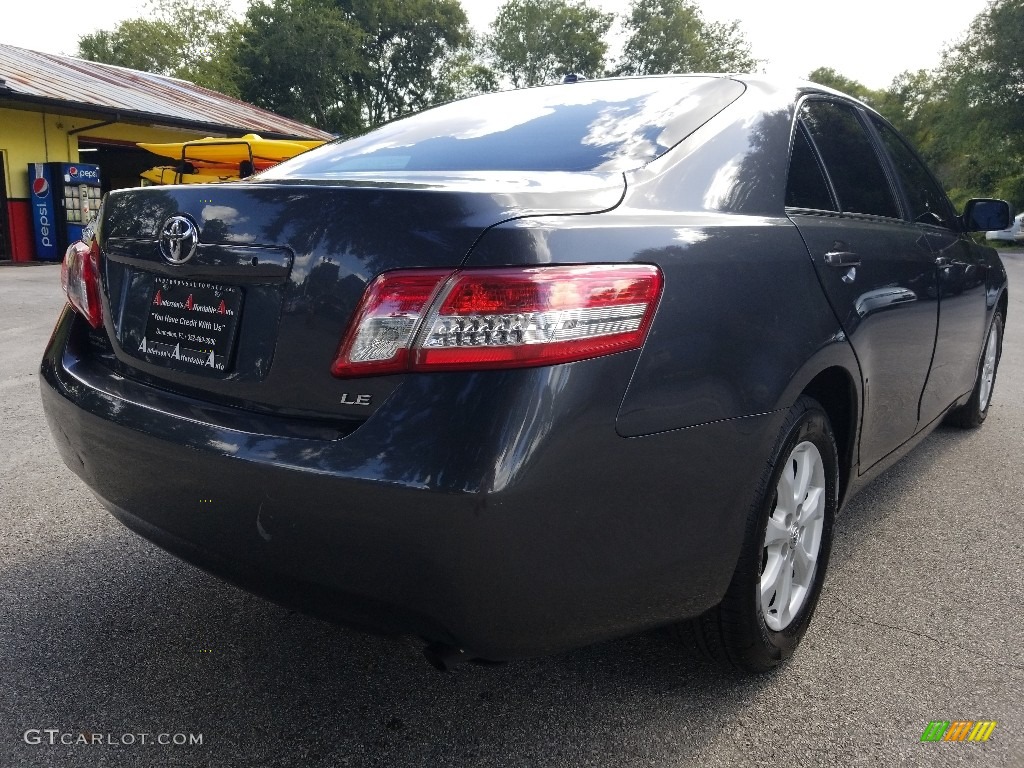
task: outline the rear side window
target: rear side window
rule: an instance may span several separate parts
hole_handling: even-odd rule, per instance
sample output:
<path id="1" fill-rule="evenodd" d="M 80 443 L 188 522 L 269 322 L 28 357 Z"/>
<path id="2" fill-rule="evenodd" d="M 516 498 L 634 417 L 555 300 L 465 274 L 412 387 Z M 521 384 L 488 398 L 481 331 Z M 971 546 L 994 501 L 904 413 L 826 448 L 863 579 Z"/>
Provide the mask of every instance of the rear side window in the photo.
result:
<path id="1" fill-rule="evenodd" d="M 878 132 L 891 158 L 904 190 L 910 210 L 910 217 L 916 222 L 954 228 L 955 216 L 947 197 L 923 164 L 897 133 L 883 121 L 875 116 L 871 116 L 872 123 Z"/>
<path id="2" fill-rule="evenodd" d="M 798 125 L 795 134 L 786 193 L 786 206 L 790 207 L 832 211 L 836 209 L 828 183 L 802 126 Z"/>
<path id="3" fill-rule="evenodd" d="M 835 190 L 840 208 L 844 212 L 867 214 L 900 219 L 900 212 L 886 175 L 865 127 L 852 106 L 818 100 L 806 102 L 801 111 L 801 120 L 818 150 Z"/>
<path id="4" fill-rule="evenodd" d="M 364 135 L 308 152 L 263 173 L 261 179 L 333 179 L 360 172 L 533 171 L 623 171 L 637 168 L 657 158 L 740 96 L 745 86 L 733 80 L 700 76 L 682 76 L 650 79 L 598 80 L 480 95 L 433 108 L 383 126 Z"/>

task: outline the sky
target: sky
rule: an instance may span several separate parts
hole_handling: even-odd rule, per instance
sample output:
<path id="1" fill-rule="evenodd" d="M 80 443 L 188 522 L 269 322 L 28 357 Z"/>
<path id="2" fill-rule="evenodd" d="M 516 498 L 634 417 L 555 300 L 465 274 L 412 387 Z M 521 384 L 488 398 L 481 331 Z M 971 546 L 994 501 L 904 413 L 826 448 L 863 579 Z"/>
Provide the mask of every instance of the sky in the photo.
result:
<path id="1" fill-rule="evenodd" d="M 886 88 L 895 76 L 904 71 L 937 66 L 943 48 L 963 36 L 973 18 L 988 5 L 988 0 L 961 0 L 938 7 L 933 0 L 774 0 L 697 0 L 708 20 L 728 22 L 737 19 L 755 57 L 764 61 L 764 70 L 771 75 L 804 77 L 815 68 L 827 66 L 871 88 Z M 144 0 L 101 0 L 88 4 L 79 0 L 6 0 L 0 28 L 0 42 L 52 53 L 74 55 L 79 36 L 100 29 L 110 29 L 123 19 L 146 15 Z M 473 27 L 484 32 L 501 4 L 495 0 L 461 0 Z M 591 4 L 622 14 L 628 5 L 628 0 L 590 0 Z M 241 15 L 249 0 L 231 0 L 232 5 Z"/>

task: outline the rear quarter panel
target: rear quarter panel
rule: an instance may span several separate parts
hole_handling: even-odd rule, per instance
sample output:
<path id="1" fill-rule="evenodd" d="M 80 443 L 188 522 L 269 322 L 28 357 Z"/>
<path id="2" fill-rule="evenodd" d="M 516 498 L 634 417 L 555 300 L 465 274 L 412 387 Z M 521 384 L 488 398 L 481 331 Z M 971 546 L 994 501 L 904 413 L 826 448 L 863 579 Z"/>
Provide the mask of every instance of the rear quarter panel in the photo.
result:
<path id="1" fill-rule="evenodd" d="M 791 384 L 817 372 L 806 364 L 830 345 L 846 345 L 838 324 L 824 297 L 801 238 L 789 219 L 709 213 L 673 214 L 622 208 L 602 215 L 518 220 L 491 229 L 476 247 L 468 262 L 474 266 L 516 263 L 530 257 L 535 263 L 632 262 L 658 264 L 665 276 L 665 288 L 654 323 L 618 412 L 617 431 L 624 436 L 637 436 L 787 408 L 799 393 Z"/>

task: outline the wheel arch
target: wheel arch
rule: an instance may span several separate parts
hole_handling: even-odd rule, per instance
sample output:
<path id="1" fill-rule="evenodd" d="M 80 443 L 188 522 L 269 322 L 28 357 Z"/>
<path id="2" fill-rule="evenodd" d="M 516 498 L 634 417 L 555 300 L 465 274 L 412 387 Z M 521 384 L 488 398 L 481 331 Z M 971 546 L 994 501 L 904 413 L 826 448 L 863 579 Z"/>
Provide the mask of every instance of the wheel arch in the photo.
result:
<path id="1" fill-rule="evenodd" d="M 830 366 L 819 373 L 804 387 L 801 393 L 814 399 L 822 406 L 829 418 L 835 438 L 839 462 L 839 499 L 841 505 L 846 496 L 851 474 L 855 465 L 857 427 L 859 414 L 857 388 L 849 371 L 841 366 Z"/>
<path id="2" fill-rule="evenodd" d="M 789 410 L 801 395 L 807 395 L 821 404 L 828 416 L 835 434 L 839 464 L 839 494 L 840 508 L 850 496 L 850 492 L 856 484 L 858 468 L 858 449 L 861 421 L 862 397 L 862 382 L 859 363 L 852 347 L 840 330 L 831 342 L 821 348 L 798 370 L 776 403 L 775 410 Z"/>

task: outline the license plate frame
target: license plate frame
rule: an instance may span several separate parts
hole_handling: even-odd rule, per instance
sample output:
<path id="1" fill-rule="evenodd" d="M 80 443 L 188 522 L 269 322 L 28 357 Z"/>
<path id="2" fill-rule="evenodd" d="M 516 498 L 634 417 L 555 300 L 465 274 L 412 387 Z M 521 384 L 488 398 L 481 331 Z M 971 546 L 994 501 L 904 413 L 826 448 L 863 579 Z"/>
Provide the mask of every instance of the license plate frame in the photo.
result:
<path id="1" fill-rule="evenodd" d="M 202 375 L 222 377 L 231 372 L 244 296 L 241 288 L 198 280 L 166 277 L 154 275 L 152 281 L 144 328 L 138 348 L 131 351 L 135 356 L 155 365 Z"/>

